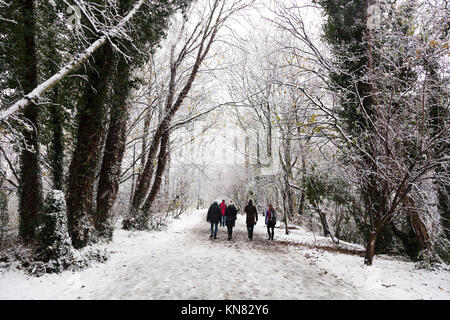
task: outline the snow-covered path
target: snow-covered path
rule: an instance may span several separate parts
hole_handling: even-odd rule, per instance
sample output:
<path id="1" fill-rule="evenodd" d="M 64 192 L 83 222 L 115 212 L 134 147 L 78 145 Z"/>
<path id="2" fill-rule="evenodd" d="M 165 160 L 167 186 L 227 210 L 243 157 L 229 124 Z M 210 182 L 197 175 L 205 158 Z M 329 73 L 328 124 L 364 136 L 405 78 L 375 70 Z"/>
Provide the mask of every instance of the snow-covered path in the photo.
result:
<path id="1" fill-rule="evenodd" d="M 59 275 L 45 275 L 39 278 L 25 277 L 22 273 L 8 272 L 0 276 L 0 298 L 5 299 L 175 299 L 372 299 L 377 298 L 323 271 L 313 262 L 305 257 L 300 248 L 283 246 L 275 241 L 269 242 L 261 219 L 256 226 L 254 238 L 251 242 L 247 237 L 244 216 L 239 215 L 232 241 L 227 241 L 226 228 L 219 228 L 218 240 L 209 239 L 209 224 L 205 222 L 205 210 L 192 212 L 183 218 L 172 223 L 168 230 L 163 232 L 139 232 L 133 233 L 117 230 L 114 242 L 109 248 L 112 252 L 110 260 L 77 273 L 65 272 Z"/>
<path id="2" fill-rule="evenodd" d="M 148 249 L 146 241 L 151 242 L 152 238 L 138 237 L 133 252 L 140 253 L 114 262 L 104 268 L 104 277 L 111 281 L 99 281 L 95 288 L 86 288 L 78 294 L 83 298 L 122 299 L 238 299 L 333 299 L 369 298 L 359 294 L 355 288 L 321 272 L 302 255 L 276 243 L 268 241 L 261 223 L 257 225 L 255 237 L 251 242 L 247 239 L 247 234 L 244 225 L 244 217 L 239 217 L 232 241 L 227 241 L 226 228 L 220 228 L 218 240 L 210 240 L 204 212 L 200 211 L 190 216 L 197 221 L 184 229 L 175 228 L 161 239 L 159 245 Z"/>

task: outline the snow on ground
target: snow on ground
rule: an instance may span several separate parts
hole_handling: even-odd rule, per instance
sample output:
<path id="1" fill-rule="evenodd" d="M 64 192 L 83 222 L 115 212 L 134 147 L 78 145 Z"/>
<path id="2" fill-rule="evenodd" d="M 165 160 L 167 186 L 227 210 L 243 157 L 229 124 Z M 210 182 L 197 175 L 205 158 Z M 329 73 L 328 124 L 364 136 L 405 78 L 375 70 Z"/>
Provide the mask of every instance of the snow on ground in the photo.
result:
<path id="1" fill-rule="evenodd" d="M 417 268 L 415 263 L 406 261 L 400 257 L 391 257 L 384 255 L 378 255 L 374 257 L 373 265 L 369 267 L 363 264 L 364 257 L 353 254 L 345 254 L 312 248 L 312 244 L 320 247 L 337 248 L 364 252 L 364 246 L 340 241 L 339 245 L 334 245 L 330 238 L 315 235 L 301 227 L 297 227 L 286 236 L 284 228 L 278 229 L 279 239 L 294 244 L 299 244 L 304 255 L 313 261 L 316 265 L 342 280 L 353 285 L 363 292 L 371 292 L 375 295 L 384 299 L 450 299 L 450 266 L 441 266 L 441 270 L 431 271 Z"/>
<path id="2" fill-rule="evenodd" d="M 414 269 L 413 264 L 399 261 L 390 261 L 376 257 L 373 267 L 365 268 L 361 257 L 316 250 L 286 243 L 314 243 L 313 235 L 302 229 L 293 230 L 290 236 L 282 235 L 285 231 L 277 228 L 274 241 L 267 240 L 266 230 L 261 220 L 256 224 L 254 240 L 248 241 L 244 216 L 239 215 L 232 241 L 227 241 L 226 228 L 219 228 L 218 240 L 209 239 L 209 225 L 206 221 L 206 209 L 190 212 L 172 223 L 167 230 L 159 232 L 131 232 L 116 230 L 113 243 L 108 246 L 111 256 L 107 262 L 75 273 L 68 271 L 58 274 L 47 274 L 39 278 L 27 276 L 18 270 L 10 270 L 0 274 L 0 299 L 238 299 L 421 299 L 449 299 L 450 280 L 448 271 L 434 272 Z M 323 244 L 331 240 L 318 236 L 316 240 Z M 357 245 L 343 244 L 348 247 L 360 249 Z"/>

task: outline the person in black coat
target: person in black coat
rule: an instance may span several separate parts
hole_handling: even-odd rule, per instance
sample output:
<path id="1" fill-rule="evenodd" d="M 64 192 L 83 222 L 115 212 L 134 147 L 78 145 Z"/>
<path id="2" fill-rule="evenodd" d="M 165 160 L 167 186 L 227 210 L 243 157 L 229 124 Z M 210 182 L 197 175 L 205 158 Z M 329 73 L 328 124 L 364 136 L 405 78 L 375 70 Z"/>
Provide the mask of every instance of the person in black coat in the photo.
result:
<path id="1" fill-rule="evenodd" d="M 235 227 L 235 222 L 237 218 L 237 210 L 231 200 L 230 203 L 226 208 L 225 214 L 226 218 L 226 224 L 228 232 L 228 240 L 231 240 L 232 238 L 232 232 L 234 225 Z"/>
<path id="2" fill-rule="evenodd" d="M 245 208 L 244 210 L 246 214 L 246 220 L 248 235 L 248 237 L 251 241 L 253 237 L 253 230 L 258 220 L 257 210 L 255 206 L 253 205 L 252 200 L 249 200 L 248 204 Z"/>
<path id="3" fill-rule="evenodd" d="M 210 222 L 211 226 L 211 233 L 210 238 L 214 237 L 214 239 L 218 239 L 217 238 L 218 225 L 222 217 L 221 209 L 219 207 L 217 202 L 214 202 L 210 207 L 207 214 L 207 222 Z"/>

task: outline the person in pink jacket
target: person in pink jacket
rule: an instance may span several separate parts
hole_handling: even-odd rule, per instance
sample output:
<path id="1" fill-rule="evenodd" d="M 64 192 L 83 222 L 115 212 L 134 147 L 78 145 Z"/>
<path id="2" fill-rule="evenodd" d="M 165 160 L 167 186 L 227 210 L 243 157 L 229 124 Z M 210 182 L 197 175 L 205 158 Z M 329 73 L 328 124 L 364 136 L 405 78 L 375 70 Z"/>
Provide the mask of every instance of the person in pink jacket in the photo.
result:
<path id="1" fill-rule="evenodd" d="M 267 231 L 269 236 L 268 240 L 273 240 L 274 234 L 274 228 L 276 224 L 276 212 L 272 205 L 273 204 L 269 204 L 269 207 L 267 211 L 266 212 L 265 224 L 267 225 Z"/>

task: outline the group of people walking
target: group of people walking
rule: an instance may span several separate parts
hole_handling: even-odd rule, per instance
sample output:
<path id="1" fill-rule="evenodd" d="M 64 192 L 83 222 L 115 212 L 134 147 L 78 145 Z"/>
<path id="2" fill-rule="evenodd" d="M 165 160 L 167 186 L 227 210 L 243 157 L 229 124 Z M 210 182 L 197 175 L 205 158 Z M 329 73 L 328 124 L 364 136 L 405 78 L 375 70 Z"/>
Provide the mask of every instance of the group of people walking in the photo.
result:
<path id="1" fill-rule="evenodd" d="M 211 231 L 210 238 L 217 239 L 218 228 L 219 224 L 222 227 L 226 226 L 228 233 L 228 240 L 232 240 L 232 236 L 233 228 L 237 219 L 238 210 L 232 201 L 227 205 L 224 199 L 220 204 L 220 206 L 216 200 L 209 208 L 207 215 L 207 222 L 210 222 L 211 226 Z M 246 222 L 248 235 L 248 239 L 252 240 L 254 227 L 257 223 L 258 219 L 257 208 L 253 205 L 252 200 L 249 200 L 244 210 L 246 214 Z M 268 240 L 273 240 L 274 234 L 274 228 L 276 224 L 276 212 L 271 204 L 269 204 L 268 208 L 264 215 L 265 217 L 265 223 L 267 227 L 267 231 L 269 236 Z"/>

